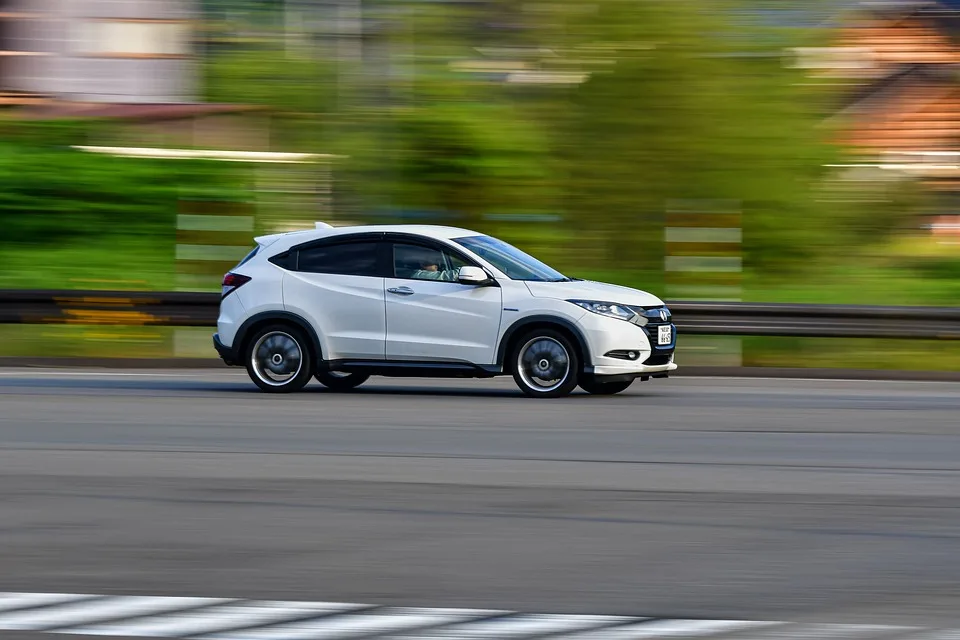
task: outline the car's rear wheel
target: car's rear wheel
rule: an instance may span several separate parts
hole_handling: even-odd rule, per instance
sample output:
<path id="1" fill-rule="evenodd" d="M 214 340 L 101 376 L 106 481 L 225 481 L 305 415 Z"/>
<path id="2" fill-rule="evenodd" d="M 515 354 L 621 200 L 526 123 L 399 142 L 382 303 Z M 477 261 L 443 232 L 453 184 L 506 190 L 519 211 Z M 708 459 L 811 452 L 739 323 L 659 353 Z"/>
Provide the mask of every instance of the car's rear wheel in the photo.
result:
<path id="1" fill-rule="evenodd" d="M 320 371 L 315 374 L 316 380 L 333 391 L 348 391 L 354 389 L 368 380 L 370 376 L 366 374 L 358 373 L 351 373 L 335 371 Z"/>
<path id="2" fill-rule="evenodd" d="M 263 391 L 271 393 L 287 393 L 301 390 L 311 378 L 311 357 L 307 342 L 303 332 L 293 326 L 275 325 L 258 330 L 251 338 L 246 356 L 246 368 L 251 379 Z"/>
<path id="3" fill-rule="evenodd" d="M 579 381 L 579 386 L 585 391 L 590 394 L 597 395 L 614 395 L 623 392 L 633 384 L 634 380 L 614 382 L 607 382 L 599 381 L 594 378 L 586 378 Z"/>
<path id="4" fill-rule="evenodd" d="M 576 351 L 568 339 L 562 334 L 554 330 L 545 329 L 534 331 L 524 336 L 517 344 L 513 359 L 513 375 L 518 387 L 529 397 L 553 398 L 568 395 L 576 388 L 580 363 Z"/>

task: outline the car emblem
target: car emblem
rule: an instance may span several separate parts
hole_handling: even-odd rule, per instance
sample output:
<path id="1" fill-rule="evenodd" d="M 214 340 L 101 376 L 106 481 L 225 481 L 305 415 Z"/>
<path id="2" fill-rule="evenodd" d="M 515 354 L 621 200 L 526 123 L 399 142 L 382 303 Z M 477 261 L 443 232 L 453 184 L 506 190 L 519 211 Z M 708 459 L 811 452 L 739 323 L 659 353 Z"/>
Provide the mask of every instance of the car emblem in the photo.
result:
<path id="1" fill-rule="evenodd" d="M 667 311 L 662 309 L 660 311 L 660 317 L 663 322 L 667 321 L 668 317 Z"/>

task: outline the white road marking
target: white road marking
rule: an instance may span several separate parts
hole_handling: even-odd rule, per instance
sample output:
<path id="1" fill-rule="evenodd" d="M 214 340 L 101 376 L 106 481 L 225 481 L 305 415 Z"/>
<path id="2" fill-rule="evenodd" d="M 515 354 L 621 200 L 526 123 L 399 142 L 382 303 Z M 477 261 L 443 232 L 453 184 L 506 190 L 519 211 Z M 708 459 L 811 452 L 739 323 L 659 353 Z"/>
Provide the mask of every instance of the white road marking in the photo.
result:
<path id="1" fill-rule="evenodd" d="M 93 595 L 75 594 L 41 593 L 0 593 L 0 612 L 29 607 L 34 607 L 51 605 L 87 599 L 97 597 Z"/>
<path id="2" fill-rule="evenodd" d="M 547 636 L 556 640 L 659 640 L 675 638 L 701 638 L 719 636 L 730 640 L 960 640 L 960 629 L 941 629 L 900 626 L 853 624 L 818 624 L 756 621 L 657 619 L 636 617 L 516 613 L 511 611 L 442 608 L 402 608 L 343 603 L 287 601 L 253 601 L 216 598 L 128 596 L 43 593 L 0 593 L 0 630 L 24 630 L 77 635 L 139 637 L 175 637 L 193 640 L 336 640 L 356 638 L 389 638 L 393 640 L 531 640 Z"/>
<path id="3" fill-rule="evenodd" d="M 634 618 L 606 616 L 518 614 L 505 617 L 464 623 L 449 627 L 419 632 L 414 636 L 401 636 L 395 640 L 420 638 L 455 639 L 484 639 L 507 640 L 513 638 L 529 638 L 547 634 L 565 633 L 599 628 L 634 621 L 642 620 L 642 618 Z"/>
<path id="4" fill-rule="evenodd" d="M 727 621 L 716 620 L 658 620 L 645 623 L 635 624 L 583 633 L 571 634 L 558 637 L 567 640 L 638 640 L 650 638 L 689 638 L 715 635 L 783 624 L 778 622 Z"/>
<path id="5" fill-rule="evenodd" d="M 389 633 L 438 625 L 452 624 L 505 612 L 489 612 L 473 610 L 404 608 L 391 608 L 374 612 L 332 617 L 234 633 L 223 633 L 206 636 L 201 640 L 312 640 L 343 639 Z M 426 632 L 418 632 L 416 637 L 421 638 L 428 637 Z"/>
<path id="6" fill-rule="evenodd" d="M 344 612 L 363 608 L 365 605 L 328 603 L 261 601 L 254 601 L 194 611 L 184 611 L 119 622 L 74 627 L 57 631 L 60 633 L 86 635 L 160 637 L 187 637 L 224 631 L 249 626 L 283 623 L 298 617 Z"/>
<path id="7" fill-rule="evenodd" d="M 228 599 L 171 597 L 147 597 L 129 596 L 127 597 L 111 597 L 90 601 L 76 601 L 35 609 L 0 614 L 0 629 L 11 630 L 38 630 L 84 624 L 105 620 L 152 614 L 168 611 L 177 611 L 210 604 L 229 602 Z"/>

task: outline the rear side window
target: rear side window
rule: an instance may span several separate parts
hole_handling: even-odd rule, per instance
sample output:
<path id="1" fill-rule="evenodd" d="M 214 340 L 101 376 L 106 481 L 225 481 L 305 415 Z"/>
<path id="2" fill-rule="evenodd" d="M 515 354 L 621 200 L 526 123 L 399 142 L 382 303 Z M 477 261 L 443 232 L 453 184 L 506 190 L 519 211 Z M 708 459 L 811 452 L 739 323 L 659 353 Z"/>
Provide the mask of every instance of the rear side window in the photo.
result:
<path id="1" fill-rule="evenodd" d="M 295 269 L 296 265 L 296 251 L 287 251 L 269 258 L 269 262 L 270 262 L 284 269 L 291 270 Z"/>
<path id="2" fill-rule="evenodd" d="M 298 270 L 302 272 L 362 276 L 378 276 L 378 242 L 354 242 L 349 243 L 319 246 L 304 248 L 299 251 Z"/>
<path id="3" fill-rule="evenodd" d="M 254 249 L 247 254 L 233 269 L 237 269 L 248 262 L 256 256 L 260 249 L 260 245 L 257 245 Z"/>

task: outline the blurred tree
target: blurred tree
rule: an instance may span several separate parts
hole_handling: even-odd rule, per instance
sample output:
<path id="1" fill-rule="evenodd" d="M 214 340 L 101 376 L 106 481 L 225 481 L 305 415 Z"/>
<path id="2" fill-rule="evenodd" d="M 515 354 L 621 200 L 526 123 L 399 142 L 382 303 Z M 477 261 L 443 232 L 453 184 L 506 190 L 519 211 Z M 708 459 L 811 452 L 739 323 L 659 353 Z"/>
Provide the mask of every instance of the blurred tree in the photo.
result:
<path id="1" fill-rule="evenodd" d="M 338 94 L 336 70 L 332 64 L 306 55 L 290 55 L 276 44 L 267 43 L 244 49 L 218 53 L 210 57 L 206 63 L 206 97 L 208 101 L 269 106 L 275 108 L 274 134 L 280 147 L 289 150 L 319 151 L 330 128 L 337 106 Z"/>
<path id="2" fill-rule="evenodd" d="M 414 210 L 457 219 L 460 224 L 484 228 L 483 213 L 525 211 L 542 207 L 552 184 L 546 161 L 550 148 L 539 124 L 527 121 L 524 110 L 510 101 L 501 87 L 456 70 L 455 63 L 473 58 L 473 30 L 482 16 L 482 7 L 430 6 L 419 3 L 389 3 L 388 11 L 371 9 L 379 27 L 371 38 L 370 56 L 382 56 L 382 67 L 369 61 L 359 94 L 365 98 L 342 113 L 341 131 L 347 132 L 338 148 L 350 158 L 344 176 L 368 211 Z"/>
<path id="3" fill-rule="evenodd" d="M 823 142 L 817 93 L 802 84 L 803 77 L 782 65 L 782 47 L 751 48 L 749 42 L 770 42 L 759 38 L 730 38 L 731 23 L 720 11 L 725 3 L 694 0 L 602 0 L 588 9 L 545 4 L 544 33 L 556 41 L 567 57 L 585 58 L 594 67 L 590 79 L 573 93 L 566 117 L 559 117 L 553 138 L 566 162 L 573 221 L 580 228 L 576 238 L 587 238 L 600 226 L 605 240 L 601 253 L 630 268 L 653 269 L 662 264 L 662 218 L 670 200 L 720 200 L 741 202 L 744 217 L 746 258 L 753 269 L 764 270 L 801 266 L 819 245 L 830 244 L 831 213 L 816 200 L 817 187 L 828 171 L 823 165 L 835 158 L 835 150 Z"/>
<path id="4" fill-rule="evenodd" d="M 445 211 L 482 230 L 484 212 L 547 211 L 563 214 L 575 239 L 570 249 L 582 266 L 649 271 L 662 269 L 663 216 L 671 200 L 738 201 L 744 214 L 746 262 L 752 270 L 765 272 L 804 267 L 810 258 L 836 251 L 852 238 L 844 230 L 868 224 L 872 214 L 860 204 L 820 199 L 829 164 L 842 159 L 842 151 L 826 143 L 831 132 L 822 126 L 828 96 L 784 63 L 785 50 L 799 41 L 810 43 L 809 29 L 799 30 L 788 22 L 767 19 L 771 3 L 758 0 L 617 0 L 521 4 L 499 1 L 463 4 L 366 1 L 362 69 L 291 55 L 278 45 L 215 57 L 210 64 L 210 99 L 274 105 L 288 114 L 311 114 L 296 122 L 290 136 L 301 148 L 342 153 L 351 159 L 336 172 L 341 194 L 348 191 L 361 218 L 376 210 L 396 208 Z M 505 83 L 502 76 L 458 72 L 458 62 L 520 63 L 527 72 L 581 74 L 588 78 L 583 84 Z"/>

